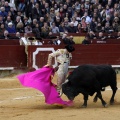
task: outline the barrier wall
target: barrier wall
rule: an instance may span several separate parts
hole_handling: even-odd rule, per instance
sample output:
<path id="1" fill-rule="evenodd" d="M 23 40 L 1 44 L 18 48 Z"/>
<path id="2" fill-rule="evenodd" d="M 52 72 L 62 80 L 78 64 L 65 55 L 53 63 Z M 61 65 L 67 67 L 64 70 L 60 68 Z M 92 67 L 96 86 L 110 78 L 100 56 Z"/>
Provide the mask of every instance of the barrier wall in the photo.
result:
<path id="1" fill-rule="evenodd" d="M 77 49 L 71 54 L 73 55 L 73 59 L 71 61 L 71 67 L 73 66 L 77 66 L 81 64 L 107 64 L 116 65 L 120 65 L 120 45 L 114 44 L 115 45 L 111 44 L 104 45 L 98 44 L 91 44 L 89 45 L 75 45 L 75 49 Z M 36 69 L 40 67 L 41 67 L 46 64 L 47 60 L 48 53 L 49 54 L 52 50 L 52 49 L 54 50 L 58 49 L 59 48 L 64 48 L 64 46 L 45 46 L 43 47 L 29 46 L 29 55 L 28 53 L 29 61 L 29 65 L 28 63 L 29 68 L 32 67 L 34 67 Z M 42 51 L 40 50 L 43 50 L 38 48 L 44 48 L 44 50 Z M 51 48 L 51 49 L 50 51 L 49 48 Z"/>
<path id="2" fill-rule="evenodd" d="M 17 45 L 19 46 L 15 45 L 17 46 L 13 45 L 8 45 L 10 46 L 6 45 L 7 46 L 1 45 L 0 48 L 0 67 L 11 67 L 18 68 L 22 68 L 27 66 L 27 59 L 26 55 L 24 51 L 25 51 L 25 47 L 23 46 Z"/>
<path id="3" fill-rule="evenodd" d="M 82 64 L 107 64 L 116 65 L 120 65 L 120 45 L 118 44 L 96 44 L 84 45 L 80 44 L 82 45 L 75 45 L 75 49 L 77 49 L 71 54 L 73 54 L 73 58 L 71 61 L 71 66 L 76 66 Z M 14 46 L 10 45 L 8 46 L 0 46 L 0 67 L 11 67 L 20 68 L 27 67 L 27 56 L 25 53 L 25 51 L 24 46 Z M 48 56 L 48 54 L 55 50 L 56 50 L 59 48 L 64 48 L 64 45 L 57 46 L 53 45 L 45 45 L 43 46 L 29 46 L 28 49 L 28 68 L 30 69 L 35 68 L 33 69 L 37 69 L 41 67 L 46 64 Z M 53 61 L 53 65 L 55 63 L 56 65 L 55 61 Z"/>

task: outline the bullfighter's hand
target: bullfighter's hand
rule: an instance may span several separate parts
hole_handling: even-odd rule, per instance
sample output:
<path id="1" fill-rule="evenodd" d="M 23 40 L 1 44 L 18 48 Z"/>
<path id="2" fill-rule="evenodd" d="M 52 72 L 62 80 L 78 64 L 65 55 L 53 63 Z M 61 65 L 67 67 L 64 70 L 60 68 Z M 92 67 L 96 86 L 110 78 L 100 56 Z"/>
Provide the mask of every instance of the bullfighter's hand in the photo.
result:
<path id="1" fill-rule="evenodd" d="M 51 65 L 46 64 L 45 67 L 48 67 L 53 68 L 53 66 Z"/>
<path id="2" fill-rule="evenodd" d="M 59 67 L 57 66 L 54 68 L 55 72 L 57 71 Z"/>

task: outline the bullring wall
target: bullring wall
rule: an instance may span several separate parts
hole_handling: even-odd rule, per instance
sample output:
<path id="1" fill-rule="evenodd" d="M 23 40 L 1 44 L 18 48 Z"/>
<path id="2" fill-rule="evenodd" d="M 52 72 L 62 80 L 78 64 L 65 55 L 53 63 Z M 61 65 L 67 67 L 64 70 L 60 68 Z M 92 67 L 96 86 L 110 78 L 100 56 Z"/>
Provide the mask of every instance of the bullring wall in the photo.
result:
<path id="1" fill-rule="evenodd" d="M 71 54 L 73 55 L 73 59 L 71 61 L 71 67 L 74 66 L 76 66 L 82 64 L 107 64 L 116 65 L 120 65 L 120 44 L 94 44 L 86 45 L 78 44 L 80 45 L 75 45 L 75 51 Z M 27 56 L 25 52 L 25 48 L 24 46 L 16 45 L 3 45 L 1 46 L 0 47 L 0 67 L 9 67 L 20 68 L 18 69 L 27 67 Z M 57 46 L 55 45 L 44 45 L 42 46 L 29 46 L 28 49 L 28 68 L 31 69 L 37 69 L 41 67 L 46 64 L 47 60 L 48 54 L 55 50 L 59 49 L 60 48 L 64 48 L 64 45 Z M 53 64 L 55 63 L 56 65 L 56 63 L 53 59 Z"/>

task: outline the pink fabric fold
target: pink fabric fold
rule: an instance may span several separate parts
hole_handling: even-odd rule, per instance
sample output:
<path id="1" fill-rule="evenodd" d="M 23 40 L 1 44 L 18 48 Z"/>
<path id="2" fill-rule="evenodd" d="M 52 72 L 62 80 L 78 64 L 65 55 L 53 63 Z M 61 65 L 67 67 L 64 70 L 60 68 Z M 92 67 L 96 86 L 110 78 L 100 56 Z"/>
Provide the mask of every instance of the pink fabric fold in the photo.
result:
<path id="1" fill-rule="evenodd" d="M 42 67 L 41 69 L 31 72 L 30 72 L 23 74 L 17 76 L 17 77 L 22 85 L 26 87 L 29 87 L 34 88 L 40 91 L 44 94 L 45 98 L 45 102 L 48 104 L 58 104 L 65 105 L 69 106 L 72 105 L 72 101 L 65 101 L 61 99 L 63 98 L 58 97 L 58 95 L 57 91 L 55 87 L 56 85 L 51 82 L 51 75 L 54 75 L 54 69 L 52 68 L 46 67 Z"/>

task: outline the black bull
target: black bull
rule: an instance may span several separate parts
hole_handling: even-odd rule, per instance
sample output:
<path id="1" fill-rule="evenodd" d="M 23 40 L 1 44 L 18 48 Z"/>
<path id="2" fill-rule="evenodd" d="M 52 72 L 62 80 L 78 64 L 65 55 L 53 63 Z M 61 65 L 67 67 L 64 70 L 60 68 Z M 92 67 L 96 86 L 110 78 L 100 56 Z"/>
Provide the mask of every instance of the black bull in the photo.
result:
<path id="1" fill-rule="evenodd" d="M 74 100 L 75 96 L 76 96 L 80 93 L 82 93 L 84 97 L 84 102 L 82 106 L 83 107 L 87 107 L 87 103 L 88 97 L 90 94 L 92 97 L 95 92 L 97 93 L 94 99 L 94 102 L 96 102 L 98 97 L 101 101 L 103 106 L 105 107 L 107 105 L 105 101 L 103 100 L 101 92 L 106 86 L 110 86 L 113 92 L 112 96 L 110 100 L 110 104 L 112 104 L 114 103 L 114 99 L 117 89 L 116 73 L 112 66 L 108 65 L 81 65 L 74 69 L 73 71 L 68 77 L 66 81 L 62 86 L 62 92 L 67 96 L 69 100 Z"/>

